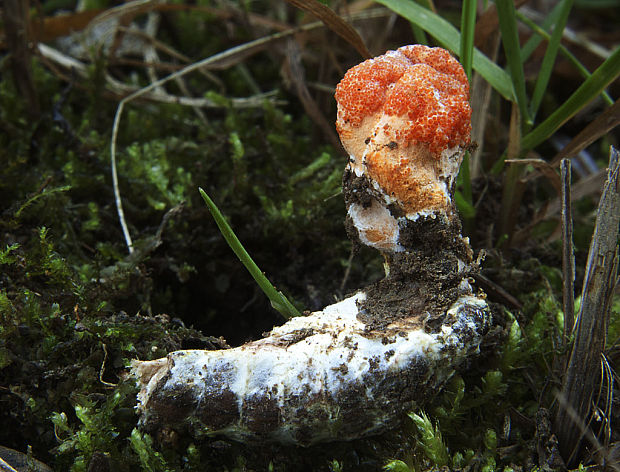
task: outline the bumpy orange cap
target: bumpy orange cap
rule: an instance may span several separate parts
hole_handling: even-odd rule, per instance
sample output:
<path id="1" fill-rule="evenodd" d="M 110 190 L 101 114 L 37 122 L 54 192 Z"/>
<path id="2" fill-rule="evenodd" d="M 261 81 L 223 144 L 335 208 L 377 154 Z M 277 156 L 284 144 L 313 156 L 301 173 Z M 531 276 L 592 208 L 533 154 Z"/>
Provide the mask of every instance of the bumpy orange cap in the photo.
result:
<path id="1" fill-rule="evenodd" d="M 339 108 L 337 127 L 343 141 L 352 138 L 352 133 L 367 116 L 384 114 L 401 118 L 403 126 L 385 130 L 392 140 L 404 146 L 420 143 L 426 144 L 430 153 L 437 156 L 445 149 L 469 144 L 471 128 L 471 111 L 469 103 L 469 84 L 462 67 L 446 50 L 419 45 L 410 45 L 366 61 L 350 69 L 335 89 Z"/>

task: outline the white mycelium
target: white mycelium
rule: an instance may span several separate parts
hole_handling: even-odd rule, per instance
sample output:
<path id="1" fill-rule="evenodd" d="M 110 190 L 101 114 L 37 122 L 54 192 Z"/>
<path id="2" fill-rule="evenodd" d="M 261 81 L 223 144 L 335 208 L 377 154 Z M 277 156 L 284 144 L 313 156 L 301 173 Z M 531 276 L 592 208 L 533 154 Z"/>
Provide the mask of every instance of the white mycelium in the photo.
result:
<path id="1" fill-rule="evenodd" d="M 358 320 L 359 303 L 364 301 L 364 291 L 306 317 L 298 317 L 273 330 L 268 337 L 233 349 L 213 351 L 191 350 L 171 352 L 166 359 L 134 363 L 133 373 L 140 379 L 139 409 L 144 424 L 164 422 L 175 424 L 175 414 L 165 419 L 166 410 L 158 402 L 182 397 L 182 405 L 191 405 L 184 414 L 208 434 L 223 434 L 238 440 L 273 440 L 284 443 L 310 444 L 325 440 L 357 437 L 381 430 L 394 421 L 393 391 L 390 395 L 390 385 L 400 389 L 398 377 L 406 378 L 413 371 L 420 385 L 407 385 L 411 392 L 402 392 L 404 403 L 411 407 L 422 401 L 450 376 L 463 357 L 476 351 L 489 316 L 486 301 L 468 294 L 462 295 L 447 312 L 445 322 L 437 332 L 427 332 L 416 317 L 398 321 L 377 332 Z M 366 418 L 365 424 L 352 433 L 338 423 L 353 419 L 356 414 Z M 210 423 L 211 408 L 219 408 L 224 415 L 223 419 Z"/>
<path id="2" fill-rule="evenodd" d="M 354 203 L 349 206 L 347 214 L 356 228 L 361 243 L 377 249 L 399 252 L 405 250 L 398 242 L 400 234 L 398 219 L 393 217 L 387 208 L 373 200 L 370 206 L 366 207 Z"/>

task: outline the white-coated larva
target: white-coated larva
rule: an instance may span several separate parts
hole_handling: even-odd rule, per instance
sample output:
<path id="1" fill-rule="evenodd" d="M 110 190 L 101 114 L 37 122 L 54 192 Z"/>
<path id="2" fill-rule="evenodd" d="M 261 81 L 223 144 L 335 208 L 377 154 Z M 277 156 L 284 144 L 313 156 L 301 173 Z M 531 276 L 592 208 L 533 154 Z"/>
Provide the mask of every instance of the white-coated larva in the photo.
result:
<path id="1" fill-rule="evenodd" d="M 415 317 L 401 320 L 381 330 L 371 331 L 356 317 L 365 293 L 359 292 L 353 296 L 306 317 L 295 318 L 272 331 L 268 337 L 233 349 L 214 351 L 190 350 L 173 352 L 163 359 L 135 363 L 133 371 L 140 381 L 139 407 L 142 425 L 150 429 L 165 427 L 191 428 L 193 434 L 223 434 L 233 439 L 246 442 L 269 441 L 292 444 L 308 445 L 323 441 L 353 439 L 384 430 L 395 424 L 402 412 L 425 402 L 453 373 L 462 360 L 476 352 L 483 333 L 491 318 L 485 300 L 469 295 L 462 295 L 447 312 L 445 323 L 434 333 L 426 332 Z"/>

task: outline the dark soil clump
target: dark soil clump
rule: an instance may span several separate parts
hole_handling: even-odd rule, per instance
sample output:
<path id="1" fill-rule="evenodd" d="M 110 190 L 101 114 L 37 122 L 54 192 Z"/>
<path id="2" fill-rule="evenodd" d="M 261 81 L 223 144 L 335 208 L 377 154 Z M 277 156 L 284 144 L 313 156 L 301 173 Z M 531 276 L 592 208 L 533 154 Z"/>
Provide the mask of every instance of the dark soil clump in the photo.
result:
<path id="1" fill-rule="evenodd" d="M 461 281 L 470 274 L 459 272 L 459 259 L 451 249 L 438 249 L 434 252 L 420 250 L 420 251 L 396 253 L 385 257 L 390 270 L 387 276 L 366 289 L 367 297 L 360 309 L 359 318 L 371 329 L 382 329 L 391 323 L 404 318 L 419 317 L 421 323 L 430 331 L 440 326 L 446 311 L 462 293 L 459 287 Z"/>
<path id="2" fill-rule="evenodd" d="M 422 324 L 431 330 L 441 325 L 446 310 L 454 303 L 461 293 L 459 286 L 463 278 L 472 274 L 461 272 L 463 263 L 470 266 L 472 261 L 472 252 L 467 241 L 461 237 L 461 225 L 454 210 L 449 216 L 421 217 L 414 221 L 403 218 L 404 213 L 397 204 L 393 204 L 388 208 L 392 216 L 399 219 L 399 243 L 406 251 L 394 253 L 384 253 L 388 268 L 386 277 L 366 289 L 367 298 L 360 308 L 359 319 L 366 324 L 369 330 L 382 329 L 391 323 L 404 318 L 419 317 Z M 364 176 L 357 176 L 350 169 L 346 169 L 343 178 L 343 192 L 346 205 L 357 204 L 368 208 L 374 199 L 380 198 L 369 180 Z M 345 223 L 347 233 L 354 244 L 359 247 L 360 243 L 357 230 L 348 216 Z"/>

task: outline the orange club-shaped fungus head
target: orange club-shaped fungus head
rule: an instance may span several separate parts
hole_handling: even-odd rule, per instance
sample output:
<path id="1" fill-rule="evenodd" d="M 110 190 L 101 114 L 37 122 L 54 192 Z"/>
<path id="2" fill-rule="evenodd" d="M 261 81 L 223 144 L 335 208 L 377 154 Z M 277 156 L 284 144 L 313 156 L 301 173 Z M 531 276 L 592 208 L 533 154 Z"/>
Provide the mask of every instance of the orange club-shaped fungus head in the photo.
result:
<path id="1" fill-rule="evenodd" d="M 350 156 L 349 169 L 359 177 L 363 175 L 370 181 L 382 198 L 382 205 L 397 205 L 408 219 L 416 219 L 420 216 L 431 216 L 439 212 L 450 213 L 452 206 L 452 188 L 466 147 L 470 144 L 471 120 L 468 80 L 461 65 L 446 50 L 411 44 L 366 61 L 350 69 L 337 87 L 338 116 L 336 126 L 343 144 Z"/>

